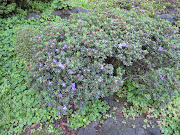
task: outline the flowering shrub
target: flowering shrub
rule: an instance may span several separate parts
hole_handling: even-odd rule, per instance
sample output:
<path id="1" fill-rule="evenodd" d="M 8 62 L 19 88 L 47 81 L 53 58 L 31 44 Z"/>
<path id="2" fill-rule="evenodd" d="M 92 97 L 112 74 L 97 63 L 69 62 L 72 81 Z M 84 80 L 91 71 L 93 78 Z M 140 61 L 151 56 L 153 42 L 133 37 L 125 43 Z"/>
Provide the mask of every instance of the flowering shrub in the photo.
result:
<path id="1" fill-rule="evenodd" d="M 34 61 L 30 65 L 33 79 L 32 86 L 38 91 L 46 95 L 42 101 L 50 101 L 52 105 L 60 109 L 62 111 L 57 115 L 65 114 L 66 110 L 72 108 L 81 108 L 82 105 L 88 101 L 93 99 L 107 96 L 120 90 L 124 80 L 129 79 L 138 80 L 140 89 L 150 95 L 150 97 L 158 102 L 163 103 L 166 99 L 169 100 L 179 86 L 174 82 L 175 78 L 172 74 L 165 74 L 175 71 L 178 67 L 178 40 L 174 27 L 168 26 L 167 21 L 154 20 L 145 15 L 142 15 L 131 10 L 128 12 L 124 10 L 108 9 L 107 11 L 103 11 L 98 14 L 92 12 L 90 16 L 82 13 L 71 16 L 68 20 L 62 20 L 59 22 L 52 23 L 43 29 L 39 37 L 36 37 L 37 42 L 36 43 Z M 169 98 L 157 98 L 164 94 L 171 97 Z M 164 87 L 161 89 L 153 85 L 155 80 L 157 85 Z"/>

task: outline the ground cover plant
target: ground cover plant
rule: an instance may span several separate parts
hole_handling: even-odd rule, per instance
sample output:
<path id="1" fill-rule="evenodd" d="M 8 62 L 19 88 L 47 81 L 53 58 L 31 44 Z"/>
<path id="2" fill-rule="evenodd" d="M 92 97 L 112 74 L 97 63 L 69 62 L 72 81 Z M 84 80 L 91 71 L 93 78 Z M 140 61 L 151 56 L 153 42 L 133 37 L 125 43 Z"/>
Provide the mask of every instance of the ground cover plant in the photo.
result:
<path id="1" fill-rule="evenodd" d="M 114 7 L 113 2 L 102 1 L 97 11 L 90 16 L 86 14 L 73 15 L 69 20 L 61 20 L 49 17 L 39 21 L 32 20 L 24 21 L 22 15 L 12 17 L 12 19 L 1 19 L 1 38 L 2 44 L 0 49 L 1 55 L 1 77 L 1 103 L 0 107 L 1 119 L 0 129 L 2 134 L 12 134 L 13 131 L 20 133 L 34 123 L 40 123 L 44 122 L 48 125 L 45 132 L 52 132 L 56 134 L 60 132 L 61 128 L 56 128 L 53 124 L 54 120 L 62 118 L 65 114 L 70 116 L 68 125 L 76 130 L 81 126 L 85 126 L 94 120 L 100 119 L 106 112 L 109 108 L 107 104 L 98 100 L 94 100 L 94 98 L 100 98 L 116 92 L 119 97 L 124 97 L 134 106 L 130 111 L 124 109 L 124 115 L 134 116 L 135 114 L 146 113 L 151 117 L 155 117 L 159 119 L 159 124 L 163 134 L 178 134 L 179 132 L 179 74 L 179 36 L 177 31 L 177 27 L 172 27 L 167 21 L 150 19 L 148 14 L 142 14 L 141 9 L 127 11 L 123 10 L 112 9 L 102 10 L 107 7 Z M 90 4 L 95 6 L 96 3 L 85 1 L 79 3 L 88 9 Z M 92 112 L 93 106 L 97 111 Z M 74 125 L 77 121 L 80 125 Z M 21 58 L 24 53 L 26 57 Z M 94 113 L 94 117 L 90 117 Z M 43 132 L 40 126 L 41 133 Z"/>

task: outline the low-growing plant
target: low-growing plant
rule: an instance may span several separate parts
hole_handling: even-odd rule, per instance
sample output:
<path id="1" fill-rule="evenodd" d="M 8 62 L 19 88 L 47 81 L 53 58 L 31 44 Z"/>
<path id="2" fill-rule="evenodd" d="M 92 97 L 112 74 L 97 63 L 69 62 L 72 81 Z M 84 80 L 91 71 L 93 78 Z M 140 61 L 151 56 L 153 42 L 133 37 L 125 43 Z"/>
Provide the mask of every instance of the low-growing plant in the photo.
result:
<path id="1" fill-rule="evenodd" d="M 16 7 L 16 3 L 5 0 L 0 0 L 0 15 L 1 17 L 4 16 L 2 17 L 6 16 L 14 11 Z"/>
<path id="2" fill-rule="evenodd" d="M 139 88 L 142 92 L 142 94 L 149 95 L 150 98 L 162 104 L 169 102 L 177 87 L 177 83 L 171 84 L 174 79 L 174 75 L 168 72 L 173 72 L 176 67 L 178 67 L 177 42 L 178 44 L 175 26 L 171 27 L 167 21 L 154 20 L 145 15 L 140 14 L 139 12 L 112 9 L 107 11 L 101 11 L 98 15 L 95 13 L 90 16 L 85 14 L 73 15 L 69 20 L 65 20 L 57 23 L 53 23 L 42 31 L 42 38 L 37 39 L 35 60 L 30 66 L 34 80 L 32 87 L 43 94 L 47 94 L 50 96 L 44 98 L 46 102 L 51 100 L 52 104 L 61 110 L 61 113 L 73 106 L 80 109 L 86 101 L 96 98 L 104 97 L 119 90 L 119 86 L 123 86 L 123 81 L 127 79 L 131 80 L 136 79 L 140 85 Z M 158 85 L 164 83 L 160 88 L 152 85 L 156 80 Z M 165 92 L 168 97 L 166 98 L 157 98 L 164 94 Z M 153 74 L 154 78 L 150 78 Z M 169 81 L 170 84 L 165 83 Z M 169 73 L 169 75 L 164 74 Z"/>
<path id="3" fill-rule="evenodd" d="M 38 36 L 39 32 L 38 31 L 39 27 L 35 27 L 26 25 L 27 26 L 22 27 L 18 27 L 17 30 L 17 34 L 16 32 L 17 37 L 17 41 L 15 46 L 14 47 L 18 57 L 22 60 L 24 60 L 28 62 L 31 62 L 32 60 L 32 56 L 33 56 L 35 52 L 33 48 L 34 45 L 36 41 L 34 39 L 35 36 Z"/>
<path id="4" fill-rule="evenodd" d="M 138 85 L 137 81 L 133 82 L 129 80 L 127 80 L 123 87 L 123 90 L 118 92 L 117 95 L 119 98 L 123 97 L 127 98 L 128 103 L 129 101 L 130 108 L 123 107 L 123 109 L 122 111 L 124 115 L 124 117 L 133 117 L 141 115 L 142 113 L 146 113 L 147 115 L 148 121 L 146 118 L 144 122 L 149 125 L 153 126 L 149 120 L 149 119 L 154 118 L 158 119 L 157 120 L 157 122 L 161 130 L 161 133 L 166 134 L 166 135 L 171 134 L 178 135 L 179 133 L 179 119 L 178 117 L 180 112 L 178 111 L 180 110 L 179 105 L 180 104 L 179 99 L 179 94 L 180 94 L 178 90 L 175 91 L 175 96 L 174 94 L 173 100 L 163 106 L 162 106 L 157 102 L 153 99 L 151 99 L 149 94 L 143 94 L 139 88 L 138 90 L 139 85 Z M 162 97 L 167 97 L 167 95 L 163 95 Z M 148 125 L 143 125 L 143 127 L 146 127 Z"/>
<path id="5" fill-rule="evenodd" d="M 59 10 L 63 9 L 67 10 L 68 9 L 72 9 L 72 5 L 70 1 L 66 0 L 54 0 L 52 3 L 52 8 L 55 10 Z"/>
<path id="6" fill-rule="evenodd" d="M 109 107 L 105 101 L 101 101 L 97 99 L 96 99 L 92 101 L 87 101 L 84 107 L 81 109 L 75 112 L 72 115 L 71 110 L 70 111 L 71 116 L 72 117 L 68 118 L 69 123 L 66 125 L 76 130 L 78 128 L 83 126 L 85 127 L 91 123 L 93 121 L 99 120 L 100 118 L 106 114 L 107 110 L 109 110 L 110 106 Z M 68 113 L 67 114 L 68 116 Z"/>

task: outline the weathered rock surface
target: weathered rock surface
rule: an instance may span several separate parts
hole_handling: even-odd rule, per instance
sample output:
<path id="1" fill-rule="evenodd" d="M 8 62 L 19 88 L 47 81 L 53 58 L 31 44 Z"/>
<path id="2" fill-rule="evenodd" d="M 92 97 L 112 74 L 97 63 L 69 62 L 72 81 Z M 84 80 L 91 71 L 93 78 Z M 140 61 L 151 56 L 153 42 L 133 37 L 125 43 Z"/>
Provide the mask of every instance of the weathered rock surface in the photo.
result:
<path id="1" fill-rule="evenodd" d="M 148 127 L 145 129 L 143 128 L 144 122 L 144 118 L 136 118 L 135 120 L 125 119 L 127 118 L 122 118 L 118 117 L 115 121 L 113 118 L 108 118 L 99 130 L 99 132 L 98 134 L 96 133 L 96 129 L 94 127 L 98 125 L 99 122 L 93 122 L 85 128 L 83 127 L 79 129 L 78 135 L 156 135 L 161 135 L 160 129 L 159 128 L 155 122 L 155 119 L 151 120 L 152 125 L 156 126 L 154 128 L 150 127 Z"/>
<path id="2" fill-rule="evenodd" d="M 96 129 L 94 127 L 98 125 L 100 123 L 97 121 L 95 121 L 91 123 L 87 126 L 85 127 L 87 128 L 81 127 L 78 133 L 78 135 L 96 135 Z"/>
<path id="3" fill-rule="evenodd" d="M 81 127 L 78 133 L 78 135 L 90 135 L 94 133 L 94 135 L 161 135 L 161 133 L 159 127 L 157 126 L 156 119 L 152 119 L 147 121 L 153 124 L 154 126 L 154 128 L 150 127 L 148 127 L 145 129 L 144 130 L 143 125 L 147 125 L 144 121 L 145 117 L 144 116 L 138 117 L 140 118 L 135 118 L 135 120 L 127 119 L 126 118 L 117 116 L 115 121 L 113 118 L 108 118 L 105 122 L 96 133 L 95 130 L 96 132 L 95 126 L 97 126 L 99 122 L 98 121 L 94 122 L 93 122 L 85 128 L 83 127 Z M 115 96 L 116 95 L 111 95 L 102 99 L 103 100 L 108 102 L 108 104 L 111 108 L 116 107 L 121 111 L 123 106 L 124 106 L 125 100 L 126 99 L 122 99 L 119 103 L 114 101 L 113 99 Z"/>
<path id="4" fill-rule="evenodd" d="M 178 17 L 174 15 L 170 14 L 159 14 L 161 15 L 157 14 L 153 17 L 156 18 L 158 18 L 167 20 L 172 23 L 173 26 L 178 19 Z"/>
<path id="5" fill-rule="evenodd" d="M 108 118 L 100 129 L 100 134 L 97 135 L 161 135 L 160 130 L 157 126 L 157 125 L 154 120 L 151 121 L 155 127 L 155 128 L 148 127 L 145 129 L 143 128 L 144 122 L 144 118 L 137 118 L 134 120 L 132 120 L 124 118 L 117 118 L 116 121 L 111 118 Z"/>

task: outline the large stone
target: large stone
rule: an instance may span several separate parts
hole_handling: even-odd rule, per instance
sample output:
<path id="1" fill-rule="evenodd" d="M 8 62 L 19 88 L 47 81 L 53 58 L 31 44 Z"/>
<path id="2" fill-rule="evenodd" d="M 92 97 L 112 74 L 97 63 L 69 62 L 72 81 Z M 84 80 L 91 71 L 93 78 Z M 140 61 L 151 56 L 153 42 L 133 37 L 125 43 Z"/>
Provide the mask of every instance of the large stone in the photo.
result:
<path id="1" fill-rule="evenodd" d="M 40 18 L 42 15 L 42 13 L 38 13 L 40 14 L 36 13 L 32 12 L 33 13 L 27 13 L 26 20 L 28 20 L 30 18 L 34 17 L 35 20 L 36 18 L 36 20 Z"/>
<path id="2" fill-rule="evenodd" d="M 161 134 L 160 130 L 155 122 L 155 118 L 154 120 L 151 120 L 152 124 L 156 127 L 155 128 L 147 127 L 146 129 L 142 128 L 145 123 L 144 122 L 144 118 L 136 118 L 135 120 L 125 119 L 127 118 L 122 118 L 118 117 L 116 120 L 116 121 L 111 118 L 107 119 L 100 129 L 100 131 L 99 135 L 161 135 Z"/>
<path id="3" fill-rule="evenodd" d="M 158 18 L 167 20 L 172 23 L 173 26 L 175 23 L 178 19 L 178 17 L 174 15 L 170 14 L 157 14 L 153 17 L 156 18 Z"/>
<path id="4" fill-rule="evenodd" d="M 93 121 L 95 122 L 92 122 L 88 125 L 85 127 L 87 128 L 81 127 L 78 133 L 78 135 L 96 135 L 96 129 L 93 127 L 95 127 L 100 123 L 97 121 Z"/>

